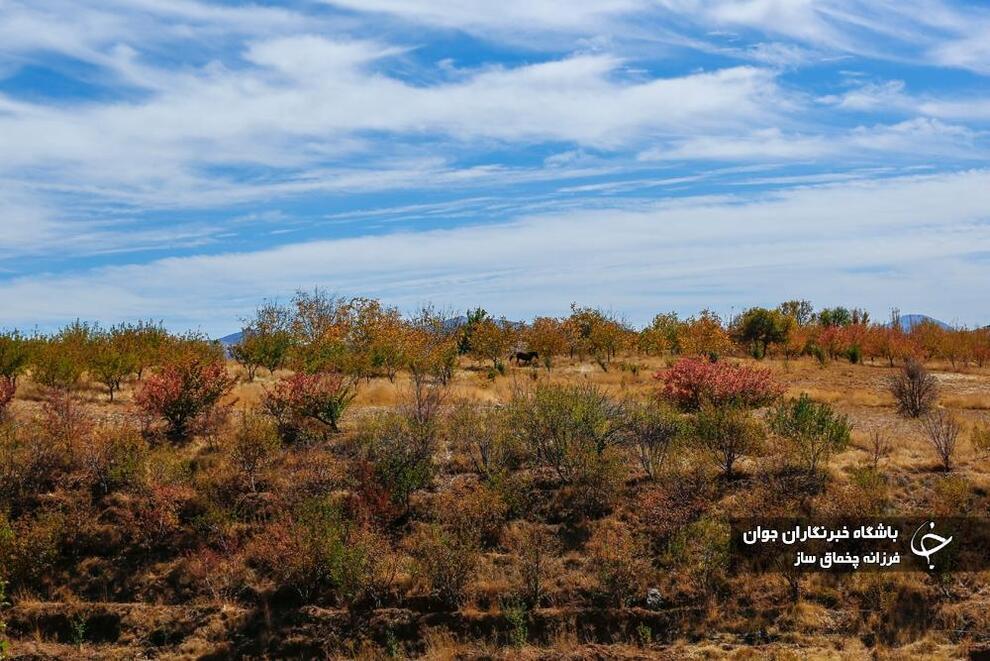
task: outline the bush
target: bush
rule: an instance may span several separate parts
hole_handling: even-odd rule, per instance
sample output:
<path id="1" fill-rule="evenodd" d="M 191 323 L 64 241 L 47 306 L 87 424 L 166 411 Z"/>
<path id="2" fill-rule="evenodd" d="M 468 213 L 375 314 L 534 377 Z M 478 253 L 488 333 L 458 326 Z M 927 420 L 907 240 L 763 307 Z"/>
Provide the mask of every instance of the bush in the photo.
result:
<path id="1" fill-rule="evenodd" d="M 705 402 L 718 406 L 729 404 L 742 407 L 757 407 L 770 404 L 782 394 L 783 388 L 774 381 L 772 374 L 769 369 L 757 369 L 721 362 L 711 362 L 690 358 L 683 358 L 666 372 L 657 374 L 655 378 L 663 382 L 661 396 L 685 410 L 698 410 Z"/>
<path id="2" fill-rule="evenodd" d="M 520 597 L 529 607 L 538 608 L 546 594 L 546 586 L 551 579 L 558 563 L 559 543 L 555 535 L 546 526 L 523 521 L 510 530 L 506 536 L 506 545 L 516 571 L 519 584 L 518 591 Z"/>
<path id="3" fill-rule="evenodd" d="M 704 517 L 686 527 L 670 541 L 664 562 L 673 566 L 676 575 L 687 577 L 696 591 L 709 598 L 715 597 L 724 582 L 729 562 L 729 547 L 730 533 L 728 525 L 709 517 Z"/>
<path id="4" fill-rule="evenodd" d="M 223 364 L 219 362 L 204 363 L 194 359 L 170 364 L 163 367 L 160 372 L 149 377 L 135 396 L 135 403 L 150 420 L 162 420 L 165 424 L 165 432 L 168 438 L 175 440 L 187 438 L 198 420 L 208 416 L 218 405 L 222 397 L 228 393 L 234 385 L 234 381 L 227 373 Z"/>
<path id="5" fill-rule="evenodd" d="M 392 554 L 387 542 L 366 526 L 348 518 L 339 506 L 326 498 L 316 498 L 303 502 L 291 516 L 273 524 L 255 539 L 252 548 L 252 557 L 281 584 L 295 588 L 306 601 L 326 591 L 337 602 L 350 605 L 367 599 L 380 597 L 393 580 L 395 570 Z"/>
<path id="6" fill-rule="evenodd" d="M 627 431 L 630 440 L 636 449 L 641 466 L 649 478 L 655 480 L 666 462 L 683 438 L 685 425 L 679 414 L 666 406 L 651 404 L 632 404 L 627 407 Z"/>
<path id="7" fill-rule="evenodd" d="M 354 465 L 357 496 L 372 517 L 387 524 L 404 515 L 408 510 L 410 497 L 413 492 L 427 486 L 433 478 L 433 438 L 422 434 L 420 425 L 408 417 L 397 413 L 386 413 L 369 420 L 358 439 L 359 456 Z"/>
<path id="8" fill-rule="evenodd" d="M 438 513 L 441 519 L 451 530 L 480 547 L 491 547 L 497 542 L 506 519 L 507 507 L 499 493 L 489 486 L 482 486 L 475 488 L 456 488 L 442 498 L 438 507 Z"/>
<path id="9" fill-rule="evenodd" d="M 802 394 L 798 399 L 782 402 L 771 412 L 768 419 L 770 428 L 787 442 L 803 467 L 810 474 L 817 472 L 819 465 L 827 462 L 833 453 L 840 451 L 848 446 L 850 439 L 850 425 L 846 416 L 838 414 L 826 403 L 815 402 L 806 394 Z"/>
<path id="10" fill-rule="evenodd" d="M 355 396 L 353 382 L 338 373 L 324 372 L 315 374 L 298 373 L 277 382 L 272 390 L 266 392 L 263 399 L 263 408 L 275 421 L 280 435 L 285 443 L 294 443 L 314 433 L 314 424 L 317 432 L 338 432 L 340 419 Z"/>
<path id="11" fill-rule="evenodd" d="M 252 493 L 257 491 L 257 479 L 266 468 L 274 462 L 281 445 L 277 432 L 267 420 L 251 414 L 244 414 L 233 434 L 228 450 L 230 460 Z"/>
<path id="12" fill-rule="evenodd" d="M 8 407 L 13 400 L 16 390 L 16 383 L 13 378 L 6 376 L 0 376 L 0 421 L 6 417 Z"/>
<path id="13" fill-rule="evenodd" d="M 762 448 L 763 434 L 762 425 L 745 410 L 734 406 L 704 404 L 696 414 L 693 425 L 694 437 L 701 448 L 708 453 L 718 467 L 721 468 L 727 478 L 733 478 L 735 462 L 742 456 L 758 454 Z"/>
<path id="14" fill-rule="evenodd" d="M 587 475 L 587 470 L 595 470 L 597 461 L 603 458 L 608 448 L 620 440 L 623 422 L 621 407 L 612 401 L 600 390 L 592 386 L 572 386 L 553 384 L 539 384 L 530 393 L 517 395 L 511 406 L 515 416 L 514 425 L 524 444 L 538 460 L 554 469 L 560 479 L 565 482 L 572 482 Z"/>
<path id="15" fill-rule="evenodd" d="M 9 333 L 0 333 L 0 376 L 8 378 L 16 384 L 17 377 L 26 369 L 30 361 L 30 342 L 16 331 Z"/>
<path id="16" fill-rule="evenodd" d="M 922 421 L 927 438 L 945 470 L 951 470 L 953 457 L 956 449 L 958 437 L 961 431 L 961 426 L 954 416 L 945 409 L 936 409 L 924 417 Z"/>
<path id="17" fill-rule="evenodd" d="M 590 568 L 597 581 L 601 596 L 611 607 L 626 607 L 639 600 L 644 595 L 653 570 L 647 545 L 632 532 L 625 524 L 615 521 L 603 521 L 596 528 L 589 542 L 589 562 Z"/>
<path id="18" fill-rule="evenodd" d="M 976 425 L 972 430 L 970 436 L 971 443 L 975 452 L 981 457 L 990 457 L 990 425 Z"/>
<path id="19" fill-rule="evenodd" d="M 416 562 L 417 569 L 428 585 L 432 595 L 438 598 L 448 607 L 456 608 L 463 604 L 466 597 L 467 587 L 478 563 L 479 555 L 477 547 L 471 540 L 456 534 L 437 523 L 421 527 L 411 540 L 410 551 Z"/>
<path id="20" fill-rule="evenodd" d="M 99 495 L 106 495 L 116 490 L 139 485 L 148 462 L 148 449 L 147 444 L 137 431 L 126 428 L 107 428 L 90 435 L 76 445 L 77 460 L 94 492 Z"/>
<path id="21" fill-rule="evenodd" d="M 504 408 L 483 407 L 470 403 L 462 403 L 454 407 L 444 421 L 444 431 L 453 450 L 468 457 L 474 470 L 484 479 L 489 482 L 497 481 L 516 468 L 521 464 L 524 452 L 511 431 Z"/>
<path id="22" fill-rule="evenodd" d="M 910 417 L 917 418 L 931 410 L 938 399 L 938 382 L 936 378 L 927 372 L 921 364 L 913 360 L 909 360 L 904 366 L 900 374 L 890 379 L 889 390 L 895 399 L 897 410 L 900 414 Z"/>

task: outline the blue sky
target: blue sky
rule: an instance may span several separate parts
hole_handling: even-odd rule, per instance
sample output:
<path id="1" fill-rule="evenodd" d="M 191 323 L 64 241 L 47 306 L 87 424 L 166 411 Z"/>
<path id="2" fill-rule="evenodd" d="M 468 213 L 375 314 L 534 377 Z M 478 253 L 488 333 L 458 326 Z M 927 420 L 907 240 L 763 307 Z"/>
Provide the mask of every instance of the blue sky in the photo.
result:
<path id="1" fill-rule="evenodd" d="M 341 294 L 375 296 L 406 310 L 428 301 L 457 311 L 480 305 L 511 318 L 565 312 L 570 302 L 608 307 L 640 325 L 659 311 L 733 310 L 802 296 L 819 305 L 863 305 L 882 318 L 892 306 L 968 325 L 990 323 L 986 291 L 990 276 L 990 5 L 926 0 L 399 0 L 314 0 L 247 4 L 190 0 L 0 0 L 0 327 L 49 328 L 77 317 L 112 322 L 154 317 L 175 328 L 227 333 L 262 300 L 318 285 Z"/>

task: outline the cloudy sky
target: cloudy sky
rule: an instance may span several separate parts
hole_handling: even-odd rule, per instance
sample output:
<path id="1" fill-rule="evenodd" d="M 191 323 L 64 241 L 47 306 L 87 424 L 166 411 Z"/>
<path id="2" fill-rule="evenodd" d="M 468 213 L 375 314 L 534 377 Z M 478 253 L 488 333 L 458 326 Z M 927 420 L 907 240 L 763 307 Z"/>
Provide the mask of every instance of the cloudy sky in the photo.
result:
<path id="1" fill-rule="evenodd" d="M 319 0 L 245 3 L 201 0 L 0 0 L 0 327 L 47 328 L 78 317 L 109 322 L 154 317 L 175 328 L 229 333 L 258 302 L 317 285 L 341 294 L 375 296 L 406 309 L 430 301 L 453 310 L 478 305 L 515 319 L 565 311 L 571 301 L 611 308 L 636 324 L 670 308 L 687 314 L 707 305 L 723 313 L 801 296 L 821 305 L 863 305 L 882 318 L 892 306 L 967 325 L 990 323 L 990 5 L 931 0 Z"/>

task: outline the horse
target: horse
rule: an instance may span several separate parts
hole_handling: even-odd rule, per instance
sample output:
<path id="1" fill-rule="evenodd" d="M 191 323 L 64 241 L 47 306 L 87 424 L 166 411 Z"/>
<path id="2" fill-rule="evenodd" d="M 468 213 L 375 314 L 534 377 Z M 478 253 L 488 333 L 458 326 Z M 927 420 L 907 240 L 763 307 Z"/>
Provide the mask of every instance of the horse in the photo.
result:
<path id="1" fill-rule="evenodd" d="M 515 360 L 516 364 L 520 366 L 525 365 L 531 365 L 533 361 L 539 358 L 538 352 L 534 351 L 529 351 L 527 352 L 515 352 L 510 358 L 510 360 Z"/>

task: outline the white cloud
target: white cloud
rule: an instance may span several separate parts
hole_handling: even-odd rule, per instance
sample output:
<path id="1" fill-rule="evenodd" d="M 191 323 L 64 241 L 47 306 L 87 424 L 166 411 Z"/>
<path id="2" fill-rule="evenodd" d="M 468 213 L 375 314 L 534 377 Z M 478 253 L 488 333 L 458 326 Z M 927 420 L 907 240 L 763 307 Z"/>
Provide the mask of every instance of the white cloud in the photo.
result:
<path id="1" fill-rule="evenodd" d="M 406 306 L 429 300 L 461 307 L 479 304 L 518 318 L 564 306 L 571 300 L 611 305 L 641 322 L 661 308 L 774 302 L 792 296 L 811 296 L 820 303 L 864 304 L 881 314 L 892 304 L 945 316 L 960 315 L 964 323 L 982 322 L 984 292 L 970 285 L 990 277 L 990 263 L 965 259 L 968 254 L 990 250 L 990 171 L 979 170 L 943 175 L 841 183 L 768 194 L 755 198 L 688 198 L 638 211 L 615 209 L 520 218 L 512 223 L 322 241 L 252 252 L 165 259 L 142 265 L 107 267 L 65 275 L 39 276 L 0 283 L 0 301 L 7 323 L 52 323 L 77 317 L 109 320 L 163 314 L 177 327 L 201 324 L 210 331 L 223 332 L 264 296 L 286 295 L 298 287 L 324 286 L 349 294 L 377 295 Z M 878 267 L 897 273 L 889 278 L 873 271 Z"/>

